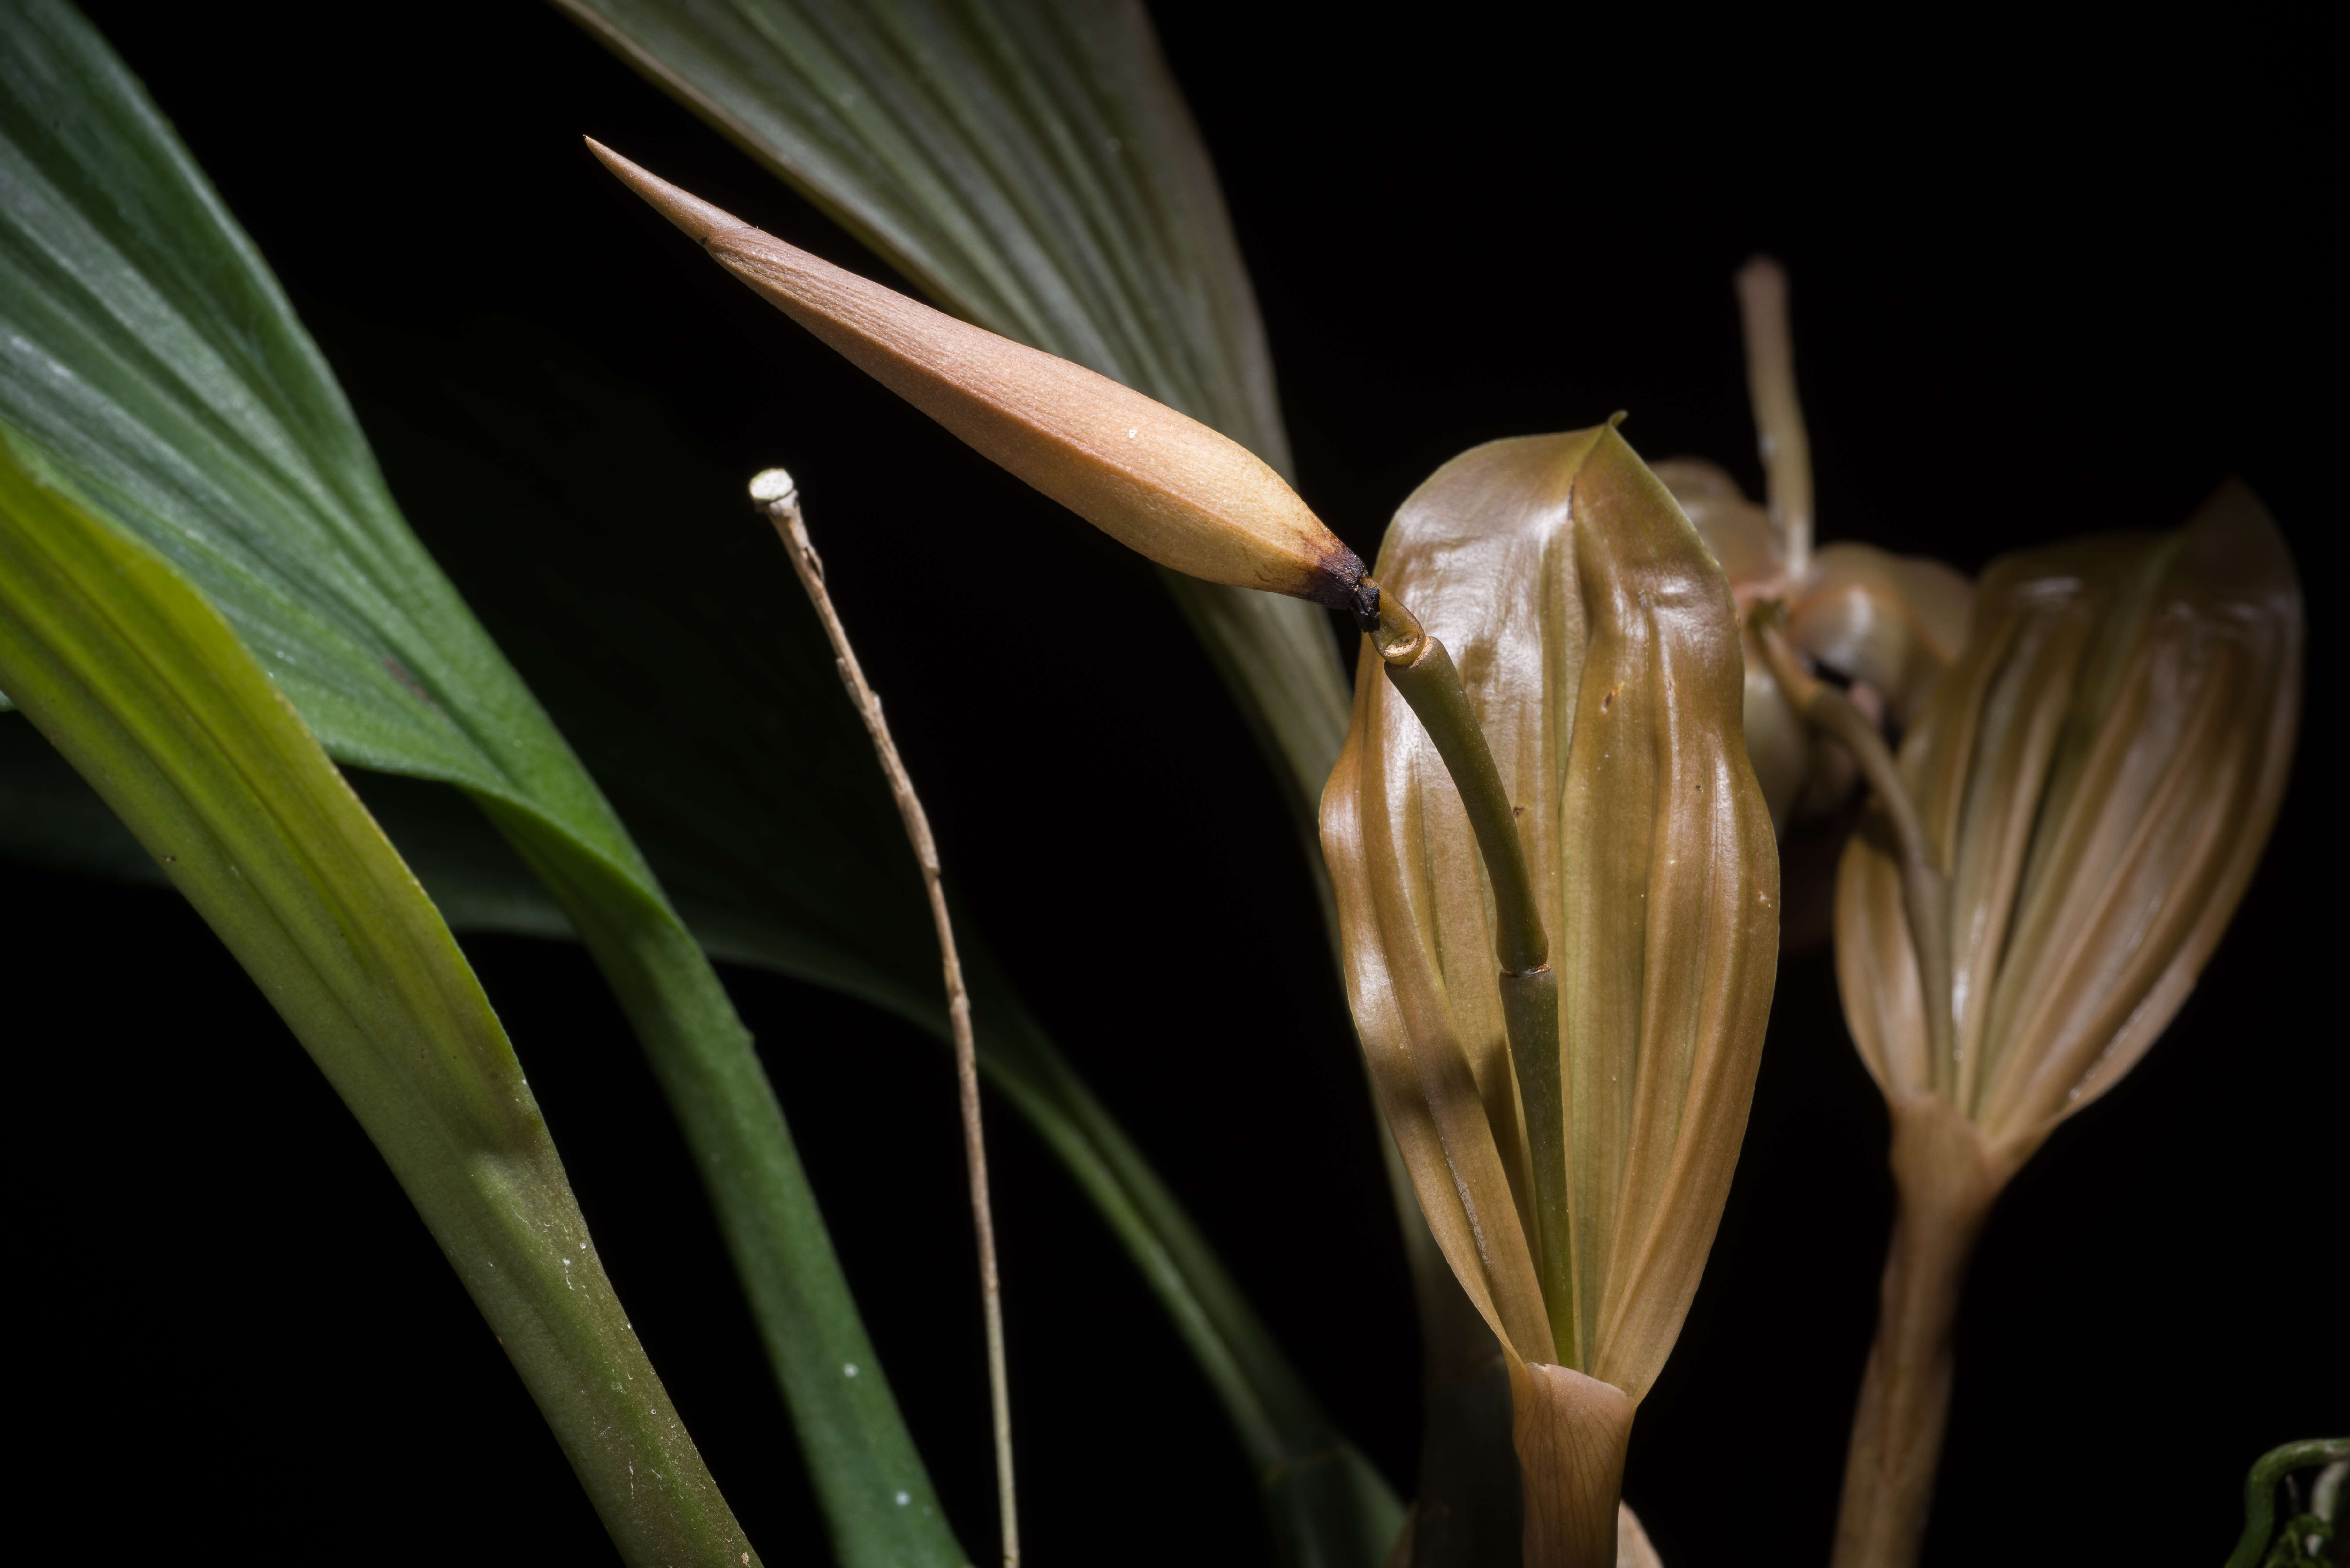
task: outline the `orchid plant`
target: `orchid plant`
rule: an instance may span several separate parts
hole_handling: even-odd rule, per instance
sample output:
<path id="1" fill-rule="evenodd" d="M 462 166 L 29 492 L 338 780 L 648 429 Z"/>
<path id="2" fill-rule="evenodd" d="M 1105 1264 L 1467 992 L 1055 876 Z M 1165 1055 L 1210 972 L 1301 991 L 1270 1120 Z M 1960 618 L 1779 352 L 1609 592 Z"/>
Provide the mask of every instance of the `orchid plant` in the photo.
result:
<path id="1" fill-rule="evenodd" d="M 2304 622 L 2294 563 L 2258 498 L 2232 484 L 2176 534 L 2065 541 L 1996 561 L 1980 578 L 1854 542 L 1819 546 L 1783 273 L 1759 260 L 1738 276 L 1765 499 L 1700 459 L 1644 460 L 1617 425 L 1487 441 L 1445 463 L 1404 502 L 1367 565 L 1293 489 L 1263 337 L 1213 172 L 1142 11 L 1130 4 L 556 0 L 574 21 L 865 236 L 933 306 L 830 265 L 591 141 L 589 152 L 736 279 L 989 460 L 1152 561 L 1258 734 L 1303 822 L 1387 1145 L 1432 1378 L 1422 1476 L 1409 1505 L 1336 1426 L 1167 1188 L 989 965 L 958 949 L 947 872 L 817 554 L 823 527 L 780 470 L 747 479 L 827 636 L 806 669 L 837 668 L 897 812 L 810 784 L 753 799 L 671 794 L 668 838 L 641 842 L 406 524 L 335 378 L 265 263 L 137 80 L 67 0 L 6 0 L 0 13 L 0 688 L 54 752 L 19 795 L 51 861 L 103 857 L 58 802 L 92 791 L 251 972 L 377 1146 L 512 1360 L 627 1562 L 746 1565 L 758 1560 L 608 1279 L 536 1098 L 453 931 L 536 923 L 583 941 L 629 1020 L 702 1176 L 842 1563 L 956 1564 L 965 1558 L 865 1328 L 785 1118 L 712 956 L 799 974 L 916 1020 L 955 1046 L 988 1320 L 1002 1562 L 1022 1555 L 979 1083 L 1034 1127 L 1135 1259 L 1216 1392 L 1260 1485 L 1274 1552 L 1299 1565 L 1581 1568 L 1659 1560 L 1621 1490 L 1635 1417 L 1681 1335 L 1738 1167 L 1780 956 L 1782 840 L 1805 831 L 1846 834 L 1834 891 L 1837 975 L 1855 1045 L 1888 1106 L 1898 1207 L 1834 1546 L 1839 1568 L 1918 1562 L 1951 1389 L 1957 1291 L 1994 1199 L 2056 1126 L 2109 1091 L 2157 1040 L 2221 939 L 2278 814 L 2299 722 Z M 502 843 L 451 876 L 402 857 L 426 828 L 362 803 L 345 768 L 451 785 Z M 2254 1475 L 2255 1553 L 2280 1482 L 2321 1471 L 2286 1544 L 2331 1534 L 2350 1445 L 2317 1443 Z M 846 733 L 844 711 L 801 694 L 809 733 Z M 840 840 L 812 852 L 778 818 Z"/>

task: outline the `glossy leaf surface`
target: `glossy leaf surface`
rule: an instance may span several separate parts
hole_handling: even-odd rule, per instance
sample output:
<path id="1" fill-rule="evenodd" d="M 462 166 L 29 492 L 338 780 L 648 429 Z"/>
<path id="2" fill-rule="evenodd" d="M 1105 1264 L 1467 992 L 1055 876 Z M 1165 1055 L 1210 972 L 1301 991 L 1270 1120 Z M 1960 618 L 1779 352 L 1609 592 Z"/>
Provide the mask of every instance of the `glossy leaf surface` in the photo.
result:
<path id="1" fill-rule="evenodd" d="M 941 1029 L 927 930 L 906 923 L 919 889 L 866 751 L 771 543 L 745 523 L 738 483 L 675 436 L 661 410 L 547 343 L 495 337 L 428 345 L 346 334 L 337 352 L 384 391 L 365 411 L 378 438 L 401 449 L 400 487 L 435 522 L 438 548 L 472 550 L 460 575 L 509 611 L 497 624 L 632 822 L 702 939 L 717 950 L 847 991 Z M 1278 1516 L 1323 1521 L 1295 1541 L 1362 1542 L 1374 1561 L 1401 1511 L 1374 1471 L 1335 1431 L 1175 1201 L 995 977 L 982 975 L 982 1046 L 990 1071 L 1038 1125 L 1136 1257 L 1232 1411 Z M 274 591 L 223 573 L 222 597 L 280 650 L 287 680 L 321 670 L 445 727 L 440 750 L 386 744 L 369 703 L 350 704 L 331 747 L 348 760 L 461 782 L 488 799 L 498 780 L 462 742 L 552 735 L 527 694 L 481 722 L 458 677 L 422 682 L 439 701 L 428 706 L 375 658 L 374 639 L 411 675 L 454 645 L 484 653 L 492 676 L 512 677 L 467 618 L 451 628 L 424 611 L 464 611 L 390 511 L 356 430 L 342 413 L 323 422 L 348 490 L 371 505 L 394 586 L 424 604 L 386 632 L 364 609 L 370 582 L 336 577 L 350 522 L 323 505 L 299 556 L 331 591 L 307 605 L 307 577 Z M 221 317 L 247 319 L 302 395 L 221 375 L 165 373 L 153 398 L 175 421 L 130 418 L 127 469 L 164 468 L 205 503 L 176 528 L 193 550 L 227 551 L 276 493 L 302 491 L 303 436 L 265 429 L 240 444 L 277 453 L 296 471 L 250 495 L 218 493 L 242 474 L 208 452 L 174 452 L 169 432 L 222 420 L 191 388 L 228 388 L 232 412 L 287 424 L 338 391 L 242 236 L 141 99 L 128 134 L 160 145 L 108 155 L 116 178 L 159 156 L 168 164 L 151 205 L 192 202 L 192 231 L 210 239 L 167 253 L 158 292 L 218 275 L 228 282 L 164 304 L 199 318 L 180 337 L 224 337 Z M 591 925 L 553 901 L 468 806 L 363 778 L 362 788 L 457 925 L 552 935 Z M 42 745 L 6 746 L 8 852 L 82 869 L 152 871 Z M 608 973 L 648 952 L 687 992 L 637 970 L 639 1026 L 699 1009 L 723 1045 L 732 1013 L 662 908 L 642 900 L 634 941 L 605 941 Z M 854 1468 L 863 1445 L 848 1437 L 887 1385 L 827 1376 L 844 1360 L 872 1366 L 870 1351 L 816 1339 L 804 1351 L 799 1407 L 831 1401 L 814 1440 Z M 1332 659 L 1327 680 L 1274 694 L 1290 717 L 1263 725 L 1317 788 L 1343 725 L 1343 690 Z M 1261 595 L 1199 600 L 1194 611 L 1262 630 Z M 763 1321 L 840 1324 L 846 1292 L 827 1303 L 802 1298 Z M 906 1487 L 902 1465 L 878 1488 L 847 1473 L 837 1493 L 887 1499 Z M 34 414 L 57 378 L 45 373 L 14 385 Z M 592 810 L 558 826 L 586 835 L 604 807 L 588 786 Z M 1308 611 L 1303 647 L 1326 649 L 1326 627 Z M 825 1273 L 780 1268 L 769 1277 L 781 1289 Z M 785 1216 L 806 1231 L 819 1223 L 811 1206 Z M 138 92 L 109 61 L 115 93 Z M 107 261 L 105 235 L 79 248 Z M 533 824 L 504 821 L 527 844 Z M 1211 231 L 1186 221 L 1183 243 Z"/>
<path id="2" fill-rule="evenodd" d="M 1894 863 L 1879 830 L 1856 835 L 1839 870 L 1836 947 L 1846 1015 L 1864 1060 L 1888 1095 L 1939 1094 L 1977 1126 L 2003 1179 L 2059 1122 L 2107 1091 L 2145 1053 L 2181 1005 L 2242 896 L 2281 801 L 2299 719 L 2304 625 L 2300 587 L 2281 535 L 2251 491 L 2230 483 L 2184 529 L 2157 536 L 2104 535 L 2002 558 L 1981 579 L 1970 641 L 1901 749 L 1900 765 L 1949 880 L 1951 995 L 1923 997 Z M 1939 1056 L 1928 1046 L 1925 1007 L 1949 1008 L 1954 1048 Z"/>
<path id="3" fill-rule="evenodd" d="M 383 1155 L 528 1386 L 627 1561 L 640 1564 L 751 1563 L 748 1544 L 681 1426 L 603 1272 L 539 1111 L 486 997 L 429 898 L 280 691 L 213 607 L 167 564 L 74 496 L 31 445 L 0 423 L 0 676 L 46 738 L 96 790 L 255 979 Z"/>
<path id="4" fill-rule="evenodd" d="M 826 0 L 556 0 L 588 32 L 835 216 L 949 313 L 1107 377 L 1235 440 L 1286 479 L 1292 471 L 1261 321 L 1211 166 L 1140 5 L 919 0 L 869 5 Z M 1346 729 L 1348 694 L 1325 614 L 1303 603 L 1162 574 L 1271 760 L 1298 823 L 1309 825 Z M 1296 1486 L 1295 1453 L 1341 1452 L 1354 1481 L 1315 1508 L 1360 1515 L 1367 1540 L 1383 1542 L 1401 1508 L 1319 1415 L 1293 1429 L 1301 1447 L 1260 1472 Z M 1253 1321 L 1184 1310 L 1177 1319 L 1213 1336 L 1210 1376 L 1233 1346 L 1249 1345 L 1246 1364 L 1274 1367 L 1280 1359 Z M 1311 1407 L 1285 1366 L 1272 1386 L 1227 1391 L 1226 1408 L 1253 1451 L 1257 1410 Z M 1286 1536 L 1284 1549 L 1309 1559 L 1336 1546 Z M 1201 1299 L 1235 1301 L 1220 1282 Z"/>
<path id="5" fill-rule="evenodd" d="M 1577 1563 L 1601 1549 L 1616 1501 L 1589 1484 L 1594 1452 L 1620 1451 L 1631 1413 L 1669 1354 L 1710 1249 L 1744 1129 L 1777 957 L 1777 863 L 1768 813 L 1743 754 L 1737 623 L 1724 576 L 1669 495 L 1612 429 L 1492 442 L 1449 462 L 1406 503 L 1391 528 L 1377 575 L 1452 653 L 1518 814 L 1559 980 L 1560 1027 L 1555 1059 L 1514 1061 L 1504 1027 L 1486 873 L 1450 775 L 1366 645 L 1349 742 L 1325 796 L 1323 824 L 1345 933 L 1347 989 L 1378 1094 L 1439 1244 L 1512 1360 L 1520 1456 L 1527 1468 L 1527 1550 Z M 1544 1479 L 1544 1456 L 1580 1455 L 1573 1473 Z M 1561 1233 L 1566 1256 L 1542 1256 L 1539 1238 Z M 1536 1210 L 1563 1193 L 1566 1225 Z M 1563 1181 L 1539 1179 L 1543 1161 L 1556 1160 Z"/>

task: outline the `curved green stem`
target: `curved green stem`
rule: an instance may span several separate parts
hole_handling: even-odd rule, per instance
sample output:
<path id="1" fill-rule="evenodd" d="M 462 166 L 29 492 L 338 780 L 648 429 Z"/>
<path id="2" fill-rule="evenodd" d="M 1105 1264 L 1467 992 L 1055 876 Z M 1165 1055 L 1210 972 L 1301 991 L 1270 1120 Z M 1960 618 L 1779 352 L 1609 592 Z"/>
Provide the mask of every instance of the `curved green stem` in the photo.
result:
<path id="1" fill-rule="evenodd" d="M 1484 861 L 1494 898 L 1496 954 L 1505 973 L 1523 975 L 1544 967 L 1548 958 L 1546 938 L 1513 808 L 1485 736 L 1471 708 L 1458 672 L 1443 644 L 1409 620 L 1410 639 L 1381 640 L 1387 679 L 1421 722 L 1455 783 Z M 1382 622 L 1409 614 L 1388 596 L 1382 595 Z"/>
<path id="2" fill-rule="evenodd" d="M 1378 625 L 1369 633 L 1381 653 L 1388 680 L 1422 723 L 1455 784 L 1483 860 L 1494 899 L 1496 948 L 1505 1031 L 1525 1113 L 1535 1201 L 1537 1266 L 1560 1363 L 1575 1366 L 1574 1294 L 1570 1272 L 1569 1194 L 1556 977 L 1548 961 L 1547 938 L 1513 805 L 1450 653 L 1394 596 L 1380 592 Z"/>
<path id="3" fill-rule="evenodd" d="M 2292 1471 L 2350 1459 L 2350 1437 L 2329 1439 L 2313 1439 L 2285 1444 L 2262 1455 L 2250 1470 L 2245 1488 L 2245 1528 L 2225 1568 L 2257 1568 L 2274 1534 L 2274 1496 L 2279 1483 Z"/>

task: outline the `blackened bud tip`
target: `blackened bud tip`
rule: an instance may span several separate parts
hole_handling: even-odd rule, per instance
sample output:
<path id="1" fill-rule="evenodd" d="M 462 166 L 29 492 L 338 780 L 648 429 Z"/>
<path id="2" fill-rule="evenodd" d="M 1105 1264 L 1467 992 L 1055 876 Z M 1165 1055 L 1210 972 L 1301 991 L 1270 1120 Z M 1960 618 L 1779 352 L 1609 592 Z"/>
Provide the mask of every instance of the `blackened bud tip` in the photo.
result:
<path id="1" fill-rule="evenodd" d="M 1365 585 L 1368 583 L 1367 569 L 1360 557 L 1340 545 L 1323 555 L 1308 591 L 1296 593 L 1296 597 L 1306 597 L 1327 607 L 1360 617 L 1359 605 Z M 1376 604 L 1377 585 L 1369 585 Z"/>

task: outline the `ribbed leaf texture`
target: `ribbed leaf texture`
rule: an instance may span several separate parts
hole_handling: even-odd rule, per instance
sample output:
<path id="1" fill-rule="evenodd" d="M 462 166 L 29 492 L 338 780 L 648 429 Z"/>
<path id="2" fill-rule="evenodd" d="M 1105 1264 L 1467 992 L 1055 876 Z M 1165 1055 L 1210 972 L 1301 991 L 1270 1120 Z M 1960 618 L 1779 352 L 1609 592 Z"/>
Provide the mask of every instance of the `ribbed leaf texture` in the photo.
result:
<path id="1" fill-rule="evenodd" d="M 1743 752 L 1738 622 L 1722 573 L 1669 494 L 1611 428 L 1489 443 L 1453 460 L 1398 513 L 1376 572 L 1451 650 L 1516 809 L 1558 974 L 1560 1029 L 1554 1059 L 1516 1061 L 1505 1031 L 1486 874 L 1455 788 L 1429 737 L 1366 649 L 1347 744 L 1324 800 L 1323 825 L 1345 934 L 1347 982 L 1378 1094 L 1440 1246 L 1512 1359 L 1528 1503 L 1528 1561 L 1585 1563 L 1612 1541 L 1613 1487 L 1592 1482 L 1593 1454 L 1621 1451 L 1634 1406 L 1661 1369 L 1694 1293 L 1736 1163 L 1759 1056 L 1777 957 L 1777 861 L 1770 817 Z M 1544 1158 L 1558 1160 L 1565 1180 L 1547 1193 L 1534 1173 Z M 1563 1231 L 1535 1210 L 1562 1199 L 1569 1210 Z M 1540 1254 L 1543 1234 L 1568 1235 L 1565 1257 Z M 1544 1474 L 1545 1456 L 1575 1456 L 1573 1473 Z"/>
<path id="2" fill-rule="evenodd" d="M 1895 857 L 1880 820 L 1855 836 L 1840 867 L 1836 909 L 1838 970 L 1847 1018 L 1864 1061 L 1889 1096 L 1935 1093 L 1976 1124 L 2003 1179 L 2063 1120 L 2112 1087 L 2147 1050 L 2183 1002 L 2241 898 L 2280 805 L 2300 716 L 2304 610 L 2293 561 L 2272 521 L 2250 490 L 2231 482 L 2183 529 L 2158 536 L 2102 536 L 2002 558 L 1981 578 L 1969 645 L 1904 742 L 1899 763 L 1949 882 L 1951 994 L 1923 996 Z M 1925 1007 L 1948 1007 L 1953 1047 L 1939 1055 L 1929 1046 Z"/>
<path id="3" fill-rule="evenodd" d="M 462 786 L 489 814 L 598 958 L 639 1033 L 705 1176 L 845 1557 L 852 1561 L 960 1563 L 961 1557 L 858 1319 L 774 1096 L 719 981 L 595 784 L 399 514 L 340 389 L 266 266 L 136 80 L 71 7 L 36 1 L 0 11 L 0 417 L 19 426 L 129 535 L 169 562 L 221 614 L 337 761 Z M 837 1375 L 844 1361 L 874 1369 L 850 1385 Z"/>

